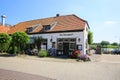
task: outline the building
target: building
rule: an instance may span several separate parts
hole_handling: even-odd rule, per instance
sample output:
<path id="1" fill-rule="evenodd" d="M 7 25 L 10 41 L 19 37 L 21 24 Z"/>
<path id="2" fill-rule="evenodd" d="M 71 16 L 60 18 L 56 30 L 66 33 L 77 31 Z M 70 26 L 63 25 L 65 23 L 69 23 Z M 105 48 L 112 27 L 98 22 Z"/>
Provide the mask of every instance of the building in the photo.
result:
<path id="1" fill-rule="evenodd" d="M 89 26 L 87 22 L 87 21 L 84 20 L 80 18 L 73 14 L 71 15 L 60 16 L 58 13 L 55 17 L 45 18 L 41 19 L 33 20 L 22 22 L 19 23 L 12 27 L 8 32 L 8 34 L 13 34 L 15 32 L 19 31 L 23 31 L 27 33 L 30 37 L 30 43 L 33 43 L 34 41 L 34 37 L 40 37 L 44 39 L 44 40 L 40 46 L 41 46 L 46 49 L 49 50 L 47 49 L 53 48 L 57 49 L 57 53 L 59 54 L 66 55 L 73 53 L 71 52 L 78 47 L 85 55 L 86 53 L 86 52 L 88 44 L 88 39 L 87 35 L 88 35 Z"/>
<path id="2" fill-rule="evenodd" d="M 5 20 L 6 16 L 4 15 L 2 15 L 1 18 L 2 21 L 0 23 L 0 33 L 7 33 L 10 29 L 10 25 L 6 24 L 5 25 Z"/>
<path id="3" fill-rule="evenodd" d="M 7 33 L 10 29 L 10 27 L 6 26 L 4 26 L 0 25 L 0 33 Z"/>

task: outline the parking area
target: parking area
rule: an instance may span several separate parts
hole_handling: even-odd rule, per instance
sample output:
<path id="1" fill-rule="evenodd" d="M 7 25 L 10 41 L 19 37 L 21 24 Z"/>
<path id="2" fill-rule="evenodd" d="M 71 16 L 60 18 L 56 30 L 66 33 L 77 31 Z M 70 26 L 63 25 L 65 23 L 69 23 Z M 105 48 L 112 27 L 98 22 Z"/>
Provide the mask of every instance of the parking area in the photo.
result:
<path id="1" fill-rule="evenodd" d="M 60 80 L 119 80 L 120 78 L 119 73 L 120 75 L 120 55 L 108 55 L 105 54 L 101 55 L 94 55 L 90 56 L 92 60 L 91 62 L 78 62 L 74 59 L 66 59 L 48 58 L 41 58 L 30 56 L 26 56 L 8 57 L 0 57 L 0 69 L 15 71 L 16 71 L 20 72 L 34 75 L 43 76 L 46 78 Z M 43 80 L 45 79 L 40 79 Z M 24 76 L 23 74 L 22 76 Z"/>

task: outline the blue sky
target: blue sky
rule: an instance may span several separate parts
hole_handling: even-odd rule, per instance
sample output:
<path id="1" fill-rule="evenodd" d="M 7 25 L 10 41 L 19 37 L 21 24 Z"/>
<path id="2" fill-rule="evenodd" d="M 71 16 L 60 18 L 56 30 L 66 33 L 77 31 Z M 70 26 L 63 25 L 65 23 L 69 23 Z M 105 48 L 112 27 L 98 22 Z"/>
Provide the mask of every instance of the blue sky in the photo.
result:
<path id="1" fill-rule="evenodd" d="M 90 26 L 91 30 L 93 33 L 94 38 L 94 42 L 100 42 L 103 40 L 105 40 L 111 42 L 119 42 L 120 36 L 120 4 L 119 6 L 120 0 L 0 0 L 0 15 L 5 15 L 7 16 L 6 20 L 6 24 L 7 23 L 14 25 L 20 22 L 36 19 L 44 18 L 48 17 L 52 17 L 56 15 L 58 13 L 61 15 L 75 14 L 79 17 L 84 19 L 87 20 Z"/>

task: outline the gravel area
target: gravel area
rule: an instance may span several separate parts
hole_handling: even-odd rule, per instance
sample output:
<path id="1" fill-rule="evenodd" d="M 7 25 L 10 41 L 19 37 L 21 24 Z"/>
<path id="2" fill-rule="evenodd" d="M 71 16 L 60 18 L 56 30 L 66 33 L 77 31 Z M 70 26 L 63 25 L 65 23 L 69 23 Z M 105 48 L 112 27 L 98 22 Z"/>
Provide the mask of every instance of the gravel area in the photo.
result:
<path id="1" fill-rule="evenodd" d="M 62 80 L 120 80 L 120 55 L 94 55 L 90 56 L 91 60 L 93 61 L 89 62 L 77 62 L 76 60 L 72 59 L 65 59 L 47 58 L 38 58 L 29 56 L 25 56 L 9 57 L 5 57 L 1 56 L 0 59 L 0 71 L 1 73 L 1 69 L 15 71 L 31 74 L 39 76 L 43 76 L 51 79 Z M 18 80 L 20 79 L 15 79 Z M 0 77 L 1 79 L 1 75 Z M 35 80 L 37 80 L 36 78 Z"/>

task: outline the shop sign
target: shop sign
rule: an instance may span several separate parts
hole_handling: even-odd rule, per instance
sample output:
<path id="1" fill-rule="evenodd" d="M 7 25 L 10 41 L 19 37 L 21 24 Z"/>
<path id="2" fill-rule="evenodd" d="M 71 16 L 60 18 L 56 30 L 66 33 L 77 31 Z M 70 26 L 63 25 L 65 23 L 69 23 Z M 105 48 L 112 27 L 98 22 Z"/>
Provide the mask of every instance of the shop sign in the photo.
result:
<path id="1" fill-rule="evenodd" d="M 61 36 L 72 36 L 74 34 L 71 33 L 69 34 L 58 34 Z"/>

